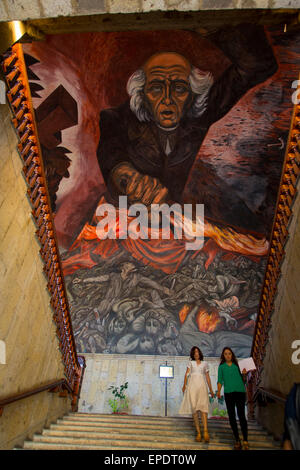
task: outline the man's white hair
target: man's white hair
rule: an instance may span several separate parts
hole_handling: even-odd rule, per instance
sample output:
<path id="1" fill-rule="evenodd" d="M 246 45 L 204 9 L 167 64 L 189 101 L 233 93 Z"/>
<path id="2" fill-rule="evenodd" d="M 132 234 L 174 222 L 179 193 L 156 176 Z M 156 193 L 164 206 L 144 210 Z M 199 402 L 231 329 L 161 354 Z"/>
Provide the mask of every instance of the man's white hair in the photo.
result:
<path id="1" fill-rule="evenodd" d="M 205 111 L 207 107 L 207 102 L 210 89 L 213 83 L 213 78 L 211 73 L 202 71 L 192 65 L 190 76 L 189 74 L 189 81 L 191 90 L 196 96 L 193 102 L 192 106 L 188 112 L 188 116 L 196 118 L 201 116 Z M 150 121 L 151 117 L 144 104 L 144 88 L 146 81 L 146 75 L 143 69 L 139 69 L 132 74 L 127 83 L 127 91 L 130 97 L 130 107 L 132 111 L 136 116 L 141 122 Z"/>

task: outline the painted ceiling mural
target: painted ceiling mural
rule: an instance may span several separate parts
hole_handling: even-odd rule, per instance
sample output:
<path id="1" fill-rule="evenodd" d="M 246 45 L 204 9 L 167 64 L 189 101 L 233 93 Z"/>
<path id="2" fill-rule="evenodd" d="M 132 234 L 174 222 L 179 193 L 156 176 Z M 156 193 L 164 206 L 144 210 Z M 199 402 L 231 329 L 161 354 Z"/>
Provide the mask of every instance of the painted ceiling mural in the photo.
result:
<path id="1" fill-rule="evenodd" d="M 187 355 L 193 345 L 199 346 L 205 356 L 219 356 L 224 346 L 231 346 L 239 357 L 246 357 L 250 354 L 268 247 L 292 109 L 292 82 L 298 79 L 300 59 L 300 35 L 248 24 L 224 28 L 209 32 L 169 31 L 102 33 L 84 33 L 50 36 L 45 41 L 23 45 L 62 262 L 76 343 L 78 352 L 179 355 Z M 126 196 L 128 205 L 141 204 L 148 209 L 155 204 L 204 204 L 204 246 L 188 251 L 184 240 L 175 238 L 176 220 L 172 219 L 172 229 L 168 238 L 163 238 L 163 227 L 159 225 L 155 239 L 125 237 L 121 221 L 133 221 L 127 207 L 119 208 L 119 196 Z M 106 203 L 116 207 L 115 238 L 100 239 L 97 229 Z"/>

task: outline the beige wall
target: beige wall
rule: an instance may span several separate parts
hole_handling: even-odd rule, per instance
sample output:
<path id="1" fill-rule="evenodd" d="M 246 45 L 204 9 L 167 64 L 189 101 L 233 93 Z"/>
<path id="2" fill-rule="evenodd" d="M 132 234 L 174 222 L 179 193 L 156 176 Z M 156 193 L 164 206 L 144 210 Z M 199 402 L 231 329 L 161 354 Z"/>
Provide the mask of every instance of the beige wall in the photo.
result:
<path id="1" fill-rule="evenodd" d="M 275 308 L 272 317 L 272 325 L 269 335 L 269 341 L 266 348 L 266 355 L 264 361 L 264 369 L 262 375 L 262 380 L 260 384 L 262 387 L 274 389 L 284 394 L 288 394 L 294 382 L 300 382 L 300 364 L 293 364 L 292 359 L 292 355 L 296 350 L 292 348 L 292 343 L 296 340 L 300 340 L 300 304 L 299 300 L 300 260 L 300 199 L 299 193 L 293 207 L 293 217 L 289 229 L 289 239 L 285 248 L 286 253 L 281 270 L 282 275 L 278 285 L 278 292 L 275 303 Z M 266 407 L 258 408 L 258 418 L 267 428 L 271 430 L 278 436 L 283 432 L 283 426 L 284 406 L 277 404 L 270 404 Z M 298 185 L 298 193 L 300 190 L 300 182 Z M 298 357 L 300 360 L 300 351 Z"/>
<path id="2" fill-rule="evenodd" d="M 31 215 L 31 208 L 26 196 L 27 187 L 21 172 L 22 162 L 16 150 L 17 139 L 10 121 L 11 117 L 8 106 L 1 104 L 0 109 L 0 340 L 4 341 L 6 346 L 6 364 L 0 364 L 0 399 L 29 390 L 38 386 L 64 377 L 64 369 L 56 335 L 56 328 L 52 318 L 52 311 L 49 303 L 50 297 L 46 288 L 46 279 L 43 274 L 43 264 L 39 254 L 39 245 L 35 236 L 35 228 Z M 47 420 L 60 416 L 70 409 L 70 400 L 44 391 L 38 396 L 25 399 L 5 407 L 0 422 L 0 449 L 7 449 L 20 442 L 34 430 L 41 429 Z"/>
<path id="3" fill-rule="evenodd" d="M 168 379 L 168 387 L 167 391 L 168 399 L 168 416 L 177 416 L 183 395 L 182 390 L 186 369 L 189 357 L 167 356 L 129 355 L 107 354 L 84 354 L 86 361 L 86 369 L 79 402 L 79 412 L 92 413 L 112 413 L 108 400 L 113 397 L 108 389 L 111 385 L 118 386 L 128 381 L 128 387 L 126 394 L 129 400 L 128 413 L 135 415 L 158 416 L 165 416 L 165 379 L 159 378 L 159 366 L 167 364 L 174 366 L 174 379 Z M 209 371 L 213 390 L 217 391 L 217 378 L 219 358 L 205 358 L 209 365 Z"/>
<path id="4" fill-rule="evenodd" d="M 167 11 L 171 10 L 182 11 L 212 10 L 253 9 L 276 9 L 280 8 L 289 9 L 294 9 L 299 8 L 299 0 L 50 0 L 1 0 L 0 5 L 0 21 L 33 19 L 46 18 L 54 18 L 60 16 L 69 16 L 88 15 L 108 13 L 134 13 L 154 11 Z"/>

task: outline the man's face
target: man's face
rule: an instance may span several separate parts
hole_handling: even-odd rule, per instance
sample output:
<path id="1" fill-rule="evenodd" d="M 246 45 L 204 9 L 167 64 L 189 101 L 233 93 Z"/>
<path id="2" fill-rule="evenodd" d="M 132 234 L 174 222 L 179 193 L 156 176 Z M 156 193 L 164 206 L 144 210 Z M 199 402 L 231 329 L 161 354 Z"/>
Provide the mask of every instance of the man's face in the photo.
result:
<path id="1" fill-rule="evenodd" d="M 160 323 L 157 319 L 153 318 L 150 318 L 146 320 L 145 326 L 146 332 L 150 335 L 156 335 L 159 331 L 160 327 Z"/>
<path id="2" fill-rule="evenodd" d="M 190 63 L 183 57 L 174 53 L 161 53 L 150 58 L 145 64 L 144 69 L 146 76 L 145 93 L 146 99 L 146 103 L 150 108 L 157 124 L 166 129 L 176 127 L 184 113 L 185 109 L 191 104 L 192 99 L 192 95 L 188 78 L 191 70 Z"/>

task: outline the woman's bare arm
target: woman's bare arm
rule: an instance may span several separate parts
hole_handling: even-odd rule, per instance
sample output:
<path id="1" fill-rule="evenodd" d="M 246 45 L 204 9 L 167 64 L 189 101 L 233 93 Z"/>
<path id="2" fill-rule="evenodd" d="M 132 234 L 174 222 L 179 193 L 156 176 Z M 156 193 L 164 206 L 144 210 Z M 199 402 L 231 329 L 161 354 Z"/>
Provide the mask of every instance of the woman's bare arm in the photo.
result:
<path id="1" fill-rule="evenodd" d="M 187 367 L 187 368 L 184 379 L 184 384 L 182 389 L 183 393 L 185 392 L 187 379 L 188 376 L 190 371 L 189 367 Z"/>
<path id="2" fill-rule="evenodd" d="M 205 374 L 207 383 L 210 390 L 211 395 L 214 396 L 214 394 L 211 383 L 209 372 L 206 372 Z"/>

